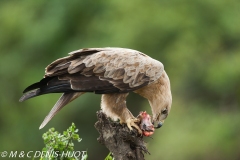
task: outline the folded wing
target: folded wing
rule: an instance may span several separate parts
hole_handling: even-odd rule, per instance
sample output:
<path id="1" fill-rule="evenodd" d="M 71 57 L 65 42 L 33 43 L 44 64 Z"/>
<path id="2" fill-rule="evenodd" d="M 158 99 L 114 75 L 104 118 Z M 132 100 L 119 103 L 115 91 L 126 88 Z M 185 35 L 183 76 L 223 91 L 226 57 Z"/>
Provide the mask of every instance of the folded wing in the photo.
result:
<path id="1" fill-rule="evenodd" d="M 85 92 L 93 92 L 97 94 L 125 93 L 136 90 L 153 82 L 160 78 L 164 69 L 162 63 L 153 59 L 142 53 L 131 49 L 115 48 L 91 48 L 89 49 L 83 49 L 71 52 L 69 56 L 56 60 L 46 67 L 45 75 L 43 79 L 40 81 L 31 85 L 24 90 L 24 95 L 19 99 L 22 101 L 41 95 L 51 93 L 63 93 L 62 97 L 58 101 L 45 119 L 40 128 L 47 124 L 58 111 L 64 106 Z"/>

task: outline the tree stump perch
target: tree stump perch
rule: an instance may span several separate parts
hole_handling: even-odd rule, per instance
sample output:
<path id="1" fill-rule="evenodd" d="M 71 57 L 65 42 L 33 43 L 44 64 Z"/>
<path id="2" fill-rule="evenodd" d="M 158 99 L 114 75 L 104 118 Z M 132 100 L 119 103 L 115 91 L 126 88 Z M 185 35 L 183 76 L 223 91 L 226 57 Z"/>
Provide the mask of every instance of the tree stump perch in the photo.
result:
<path id="1" fill-rule="evenodd" d="M 144 154 L 148 153 L 149 154 L 150 154 L 147 149 L 144 141 L 142 136 L 138 134 L 137 130 L 134 128 L 132 132 L 130 131 L 126 125 L 122 125 L 118 122 L 114 122 L 107 118 L 107 116 L 101 111 L 97 111 L 97 116 L 98 120 L 95 124 L 95 127 L 98 131 L 100 135 L 97 140 L 98 140 L 98 142 L 106 146 L 113 155 L 114 159 L 117 160 L 144 160 Z"/>

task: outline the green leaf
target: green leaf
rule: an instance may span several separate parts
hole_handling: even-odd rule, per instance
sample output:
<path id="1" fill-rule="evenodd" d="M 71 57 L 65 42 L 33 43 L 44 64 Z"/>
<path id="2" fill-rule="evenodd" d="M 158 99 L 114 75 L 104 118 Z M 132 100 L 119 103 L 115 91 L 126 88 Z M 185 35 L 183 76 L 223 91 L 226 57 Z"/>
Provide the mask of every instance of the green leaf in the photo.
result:
<path id="1" fill-rule="evenodd" d="M 104 160 L 114 160 L 114 159 L 111 152 L 110 152 Z"/>
<path id="2" fill-rule="evenodd" d="M 74 150 L 74 145 L 73 141 L 77 141 L 80 142 L 81 140 L 79 137 L 78 133 L 77 135 L 78 130 L 75 125 L 73 122 L 72 124 L 65 132 L 64 130 L 62 135 L 53 128 L 50 128 L 47 132 L 42 135 L 42 137 L 44 141 L 45 147 L 41 150 L 44 151 L 52 151 L 52 149 L 55 153 L 57 150 L 59 154 L 60 154 L 68 152 L 73 152 Z M 65 157 L 62 159 L 67 160 L 73 160 L 78 158 L 76 156 L 75 158 L 69 157 Z M 82 160 L 86 160 L 87 158 L 87 154 L 83 154 L 85 155 L 82 155 Z M 40 158 L 43 160 L 45 160 L 44 156 Z M 50 158 L 53 159 L 55 158 Z"/>

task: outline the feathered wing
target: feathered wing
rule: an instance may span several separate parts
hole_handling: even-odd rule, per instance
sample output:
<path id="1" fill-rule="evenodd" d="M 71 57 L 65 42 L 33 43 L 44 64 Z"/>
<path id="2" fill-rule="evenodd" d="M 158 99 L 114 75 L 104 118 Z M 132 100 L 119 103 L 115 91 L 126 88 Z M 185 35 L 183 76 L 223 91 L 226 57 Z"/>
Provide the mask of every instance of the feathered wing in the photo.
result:
<path id="1" fill-rule="evenodd" d="M 164 69 L 162 63 L 153 59 L 142 53 L 131 49 L 115 48 L 91 48 L 87 49 L 83 49 L 71 52 L 69 56 L 56 60 L 46 67 L 45 75 L 42 80 L 28 87 L 24 91 L 25 94 L 20 98 L 20 102 L 30 98 L 44 94 L 51 93 L 64 93 L 58 101 L 45 119 L 43 123 L 40 127 L 41 128 L 46 125 L 57 112 L 68 103 L 83 93 L 80 92 L 94 92 L 97 94 L 124 93 L 136 90 L 153 82 L 160 78 Z"/>
<path id="2" fill-rule="evenodd" d="M 70 56 L 57 60 L 52 63 L 46 68 L 46 72 L 45 77 L 58 76 L 60 80 L 65 80 L 69 81 L 73 90 L 80 91 L 88 91 L 90 90 L 96 93 L 102 94 L 106 93 L 127 92 L 132 91 L 147 85 L 157 80 L 162 74 L 164 68 L 161 62 L 157 61 L 142 53 L 134 50 L 118 48 L 92 48 L 88 49 L 84 49 L 76 51 L 70 53 Z"/>

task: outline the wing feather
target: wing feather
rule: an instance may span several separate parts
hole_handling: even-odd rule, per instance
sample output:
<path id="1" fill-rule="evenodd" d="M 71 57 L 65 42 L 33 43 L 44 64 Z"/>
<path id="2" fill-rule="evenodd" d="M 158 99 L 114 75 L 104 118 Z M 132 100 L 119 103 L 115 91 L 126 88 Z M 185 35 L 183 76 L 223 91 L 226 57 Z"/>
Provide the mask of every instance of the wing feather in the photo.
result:
<path id="1" fill-rule="evenodd" d="M 64 75 L 75 75 L 73 76 L 68 76 L 69 83 L 70 83 L 73 90 L 89 91 L 93 91 L 97 93 L 129 92 L 138 89 L 138 88 L 149 84 L 157 80 L 162 74 L 163 70 L 163 66 L 161 62 L 157 61 L 146 55 L 140 52 L 133 50 L 129 49 L 117 48 L 90 48 L 88 49 L 83 49 L 71 52 L 68 57 L 65 57 L 55 61 L 49 65 L 46 69 L 45 77 L 59 76 Z M 82 77 L 75 76 L 76 73 L 87 78 L 83 81 Z M 106 86 L 106 91 L 102 90 Z"/>

